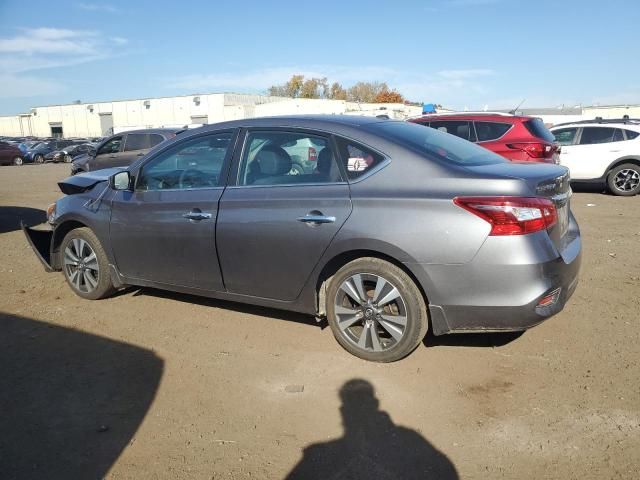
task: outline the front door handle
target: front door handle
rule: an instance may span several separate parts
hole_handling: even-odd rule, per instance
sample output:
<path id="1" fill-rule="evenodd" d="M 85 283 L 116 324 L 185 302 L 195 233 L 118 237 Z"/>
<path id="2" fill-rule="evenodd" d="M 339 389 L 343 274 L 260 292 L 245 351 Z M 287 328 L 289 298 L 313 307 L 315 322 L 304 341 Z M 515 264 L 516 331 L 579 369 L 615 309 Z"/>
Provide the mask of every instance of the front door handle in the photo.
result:
<path id="1" fill-rule="evenodd" d="M 183 217 L 184 218 L 195 221 L 210 219 L 212 218 L 212 214 L 210 213 L 193 210 L 190 212 L 186 213 L 182 215 Z"/>
<path id="2" fill-rule="evenodd" d="M 320 214 L 311 214 L 311 213 L 304 216 L 296 218 L 297 220 L 304 223 L 315 224 L 333 223 L 337 220 L 335 216 L 327 216 Z"/>

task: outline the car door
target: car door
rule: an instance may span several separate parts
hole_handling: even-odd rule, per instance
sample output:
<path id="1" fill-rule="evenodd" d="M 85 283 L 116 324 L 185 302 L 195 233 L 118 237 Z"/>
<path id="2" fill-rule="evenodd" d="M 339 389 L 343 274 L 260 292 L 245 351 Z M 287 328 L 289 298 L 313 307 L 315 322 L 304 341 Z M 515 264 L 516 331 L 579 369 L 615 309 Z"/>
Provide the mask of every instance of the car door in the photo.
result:
<path id="1" fill-rule="evenodd" d="M 560 154 L 560 164 L 570 169 L 571 178 L 574 178 L 574 170 L 579 169 L 576 153 L 575 155 L 576 144 L 579 137 L 578 135 L 579 127 L 568 127 L 566 128 L 556 129 L 552 131 L 556 141 L 560 146 L 561 149 Z"/>
<path id="2" fill-rule="evenodd" d="M 119 135 L 111 138 L 101 145 L 98 149 L 94 158 L 90 163 L 90 170 L 96 170 L 118 166 L 120 161 L 125 135 Z"/>
<path id="3" fill-rule="evenodd" d="M 622 133 L 617 129 L 610 127 L 585 126 L 581 128 L 573 145 L 567 146 L 561 146 L 561 151 L 560 160 L 561 164 L 569 168 L 572 179 L 579 180 L 594 179 L 602 177 L 605 174 L 609 164 L 617 158 L 616 148 L 615 144 L 618 140 L 616 134 L 616 130 L 618 130 L 620 140 L 622 140 Z"/>
<path id="4" fill-rule="evenodd" d="M 218 259 L 215 234 L 219 200 L 223 192 L 230 159 L 236 135 L 235 130 L 225 130 L 188 137 L 153 155 L 132 175 L 136 176 L 134 191 L 118 191 L 113 194 L 110 233 L 113 252 L 119 271 L 128 278 L 154 283 L 210 291 L 224 290 Z"/>
<path id="5" fill-rule="evenodd" d="M 250 129 L 245 136 L 243 154 L 234 160 L 233 177 L 236 184 L 228 186 L 221 198 L 217 230 L 217 242 L 220 261 L 227 291 L 238 294 L 288 301 L 296 299 L 316 264 L 351 212 L 349 188 L 342 168 L 336 160 L 334 144 L 330 136 L 316 132 L 292 129 Z M 312 173 L 291 175 L 292 160 L 286 149 L 287 145 L 306 141 L 313 143 L 318 153 L 318 166 Z"/>

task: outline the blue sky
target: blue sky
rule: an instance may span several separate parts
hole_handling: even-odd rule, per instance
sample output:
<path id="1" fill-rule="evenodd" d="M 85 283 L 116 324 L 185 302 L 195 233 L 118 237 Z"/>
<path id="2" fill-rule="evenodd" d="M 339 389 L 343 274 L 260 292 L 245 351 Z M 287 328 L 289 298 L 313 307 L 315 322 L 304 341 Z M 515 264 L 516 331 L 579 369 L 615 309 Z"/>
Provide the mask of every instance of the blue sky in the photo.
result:
<path id="1" fill-rule="evenodd" d="M 385 81 L 413 101 L 436 102 L 455 108 L 510 108 L 526 98 L 525 107 L 604 103 L 640 103 L 640 63 L 635 39 L 640 19 L 640 1 L 634 0 L 458 0 L 332 1 L 313 2 L 269 1 L 131 1 L 0 0 L 0 114 L 16 114 L 34 106 L 62 103 L 148 97 L 226 91 L 263 93 L 270 85 L 283 82 L 295 73 L 327 77 L 348 86 L 358 81 Z"/>

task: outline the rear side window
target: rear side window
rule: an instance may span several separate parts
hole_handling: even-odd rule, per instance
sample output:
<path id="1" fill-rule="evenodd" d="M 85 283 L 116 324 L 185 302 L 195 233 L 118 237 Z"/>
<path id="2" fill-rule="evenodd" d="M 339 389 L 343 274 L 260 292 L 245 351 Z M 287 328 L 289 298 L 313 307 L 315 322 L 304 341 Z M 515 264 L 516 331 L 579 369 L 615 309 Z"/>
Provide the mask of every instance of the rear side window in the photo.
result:
<path id="1" fill-rule="evenodd" d="M 624 132 L 627 140 L 631 140 L 637 138 L 640 133 L 640 132 L 630 130 L 626 130 L 625 128 Z"/>
<path id="2" fill-rule="evenodd" d="M 475 136 L 472 130 L 470 121 L 462 120 L 449 120 L 445 121 L 433 121 L 430 123 L 430 127 L 443 132 L 451 134 L 469 141 L 476 141 Z"/>
<path id="3" fill-rule="evenodd" d="M 567 146 L 568 145 L 573 145 L 577 132 L 577 128 L 568 128 L 564 129 L 555 130 L 553 133 L 556 141 L 561 145 Z"/>
<path id="4" fill-rule="evenodd" d="M 152 148 L 161 143 L 165 140 L 163 136 L 158 134 L 150 134 L 149 136 L 148 134 L 149 140 L 149 148 Z"/>
<path id="5" fill-rule="evenodd" d="M 395 122 L 389 121 L 371 125 L 368 130 L 389 140 L 401 146 L 417 152 L 428 158 L 434 158 L 445 163 L 451 163 L 461 165 L 480 165 L 504 163 L 508 162 L 506 159 L 484 148 L 451 135 L 447 135 L 440 131 L 407 122 Z"/>
<path id="6" fill-rule="evenodd" d="M 478 142 L 496 140 L 505 135 L 512 126 L 511 124 L 494 122 L 484 122 L 476 121 L 475 124 Z"/>
<path id="7" fill-rule="evenodd" d="M 613 141 L 613 135 L 615 129 L 611 128 L 603 127 L 584 127 L 582 133 L 580 141 L 581 145 L 595 144 L 608 143 Z"/>
<path id="8" fill-rule="evenodd" d="M 364 175 L 370 171 L 384 160 L 383 156 L 371 150 L 366 147 L 347 139 L 337 138 L 339 152 L 346 171 L 348 179 L 353 180 L 358 178 Z M 419 128 L 425 128 L 419 126 L 415 125 Z"/>
<path id="9" fill-rule="evenodd" d="M 538 118 L 533 118 L 525 121 L 524 124 L 525 128 L 535 137 L 542 139 L 549 142 L 554 142 L 555 140 L 553 135 L 545 126 L 542 120 Z"/>
<path id="10" fill-rule="evenodd" d="M 125 145 L 124 151 L 133 151 L 147 149 L 149 148 L 149 134 L 128 134 Z"/>
<path id="11" fill-rule="evenodd" d="M 615 129 L 612 141 L 615 142 L 624 141 L 624 137 L 623 133 L 621 129 Z"/>

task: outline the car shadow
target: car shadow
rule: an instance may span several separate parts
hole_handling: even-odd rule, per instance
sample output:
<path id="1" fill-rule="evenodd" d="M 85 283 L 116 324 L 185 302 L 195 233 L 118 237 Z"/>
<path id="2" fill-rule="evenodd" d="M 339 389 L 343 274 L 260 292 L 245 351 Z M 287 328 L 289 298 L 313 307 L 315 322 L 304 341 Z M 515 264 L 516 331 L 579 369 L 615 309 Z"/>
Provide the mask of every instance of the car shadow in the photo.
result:
<path id="1" fill-rule="evenodd" d="M 0 412 L 0 479 L 58 479 L 103 478 L 132 439 L 148 411 L 157 391 L 164 367 L 163 360 L 150 351 L 136 346 L 72 329 L 0 312 Z"/>
<path id="2" fill-rule="evenodd" d="M 441 346 L 476 347 L 498 347 L 506 345 L 520 338 L 526 332 L 489 332 L 467 333 L 454 333 L 436 336 L 430 330 L 423 340 L 423 345 L 429 348 Z"/>
<path id="3" fill-rule="evenodd" d="M 409 428 L 396 425 L 385 411 L 380 410 L 373 386 L 368 381 L 360 379 L 351 379 L 341 387 L 339 394 L 342 403 L 340 409 L 344 434 L 341 438 L 308 446 L 304 449 L 302 459 L 287 475 L 286 480 L 373 479 L 389 480 L 394 479 L 402 480 L 421 479 L 453 480 L 459 478 L 454 466 L 447 456 L 436 448 L 417 432 Z"/>
<path id="4" fill-rule="evenodd" d="M 261 316 L 319 327 L 323 329 L 328 326 L 325 318 L 319 322 L 311 315 L 267 307 L 258 306 L 230 301 L 168 291 L 147 287 L 139 288 L 135 286 L 133 296 L 146 295 L 169 299 L 177 301 L 211 307 L 219 308 L 245 314 Z"/>
<path id="5" fill-rule="evenodd" d="M 572 183 L 571 188 L 574 192 L 581 193 L 599 193 L 603 194 L 608 195 L 610 194 L 608 190 L 604 185 L 584 183 Z"/>
<path id="6" fill-rule="evenodd" d="M 0 233 L 6 233 L 21 229 L 20 222 L 23 221 L 28 226 L 32 226 L 37 225 L 46 221 L 46 212 L 42 210 L 28 207 L 6 206 L 0 206 Z"/>

